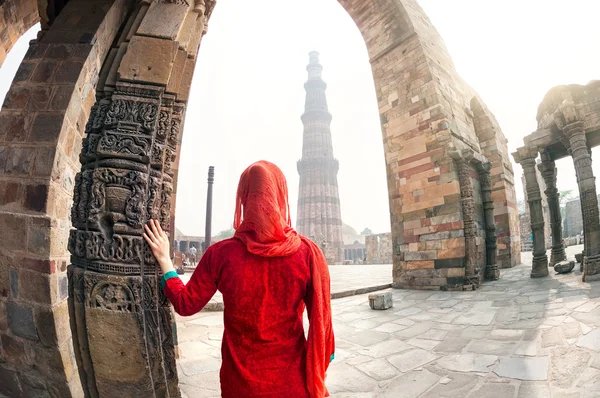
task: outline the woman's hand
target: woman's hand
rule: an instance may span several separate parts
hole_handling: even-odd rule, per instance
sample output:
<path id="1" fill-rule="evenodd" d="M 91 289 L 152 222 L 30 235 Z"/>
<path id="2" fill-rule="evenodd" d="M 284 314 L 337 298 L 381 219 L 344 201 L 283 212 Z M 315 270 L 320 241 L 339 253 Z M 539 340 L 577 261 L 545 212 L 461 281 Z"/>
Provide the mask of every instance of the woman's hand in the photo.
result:
<path id="1" fill-rule="evenodd" d="M 170 257 L 170 246 L 168 237 L 157 220 L 151 220 L 144 226 L 146 233 L 142 234 L 149 245 L 163 272 L 163 274 L 169 271 L 173 270 L 173 268 Z"/>

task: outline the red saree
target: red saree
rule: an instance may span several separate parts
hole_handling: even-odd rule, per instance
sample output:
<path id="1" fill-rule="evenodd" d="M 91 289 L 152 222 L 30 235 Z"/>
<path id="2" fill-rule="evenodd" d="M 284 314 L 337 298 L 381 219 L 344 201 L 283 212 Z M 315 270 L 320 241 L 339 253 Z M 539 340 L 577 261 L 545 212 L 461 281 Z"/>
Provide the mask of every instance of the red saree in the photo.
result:
<path id="1" fill-rule="evenodd" d="M 224 331 L 222 347 L 221 388 L 223 397 L 258 397 L 321 398 L 329 395 L 325 385 L 325 374 L 334 353 L 334 340 L 331 317 L 329 272 L 326 262 L 319 248 L 311 241 L 298 235 L 291 227 L 286 181 L 281 170 L 271 163 L 260 161 L 247 168 L 241 176 L 238 188 L 234 224 L 236 232 L 233 238 L 214 244 L 207 250 L 187 285 L 183 285 L 179 278 L 166 278 L 165 293 L 179 314 L 191 315 L 201 310 L 218 289 L 224 296 Z M 307 340 L 304 335 L 302 316 L 306 305 L 310 324 Z"/>

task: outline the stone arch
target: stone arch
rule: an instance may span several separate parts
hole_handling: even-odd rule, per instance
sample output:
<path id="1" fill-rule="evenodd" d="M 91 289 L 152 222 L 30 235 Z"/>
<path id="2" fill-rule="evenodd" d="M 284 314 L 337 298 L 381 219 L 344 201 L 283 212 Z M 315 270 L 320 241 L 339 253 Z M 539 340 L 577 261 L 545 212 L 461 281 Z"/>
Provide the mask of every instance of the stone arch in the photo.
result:
<path id="1" fill-rule="evenodd" d="M 1 67 L 7 55 L 20 37 L 39 20 L 38 2 L 35 0 L 9 0 L 0 3 L 0 67 Z"/>
<path id="2" fill-rule="evenodd" d="M 173 235 L 179 153 L 184 116 L 198 50 L 215 2 L 211 0 L 70 0 L 37 42 L 32 45 L 0 114 L 1 124 L 9 127 L 0 139 L 0 192 L 9 192 L 0 198 L 0 240 L 7 243 L 0 251 L 0 315 L 9 314 L 6 322 L 0 316 L 0 330 L 5 364 L 0 365 L 0 377 L 9 381 L 0 391 L 19 396 L 45 374 L 26 356 L 35 351 L 37 363 L 45 363 L 53 372 L 45 387 L 57 396 L 116 396 L 128 388 L 140 395 L 178 396 L 170 311 L 158 287 L 158 276 L 153 257 L 141 238 L 141 226 L 149 217 L 158 218 Z M 460 289 L 472 282 L 465 276 L 464 224 L 457 167 L 449 152 L 459 153 L 466 148 L 481 153 L 468 109 L 472 91 L 458 76 L 441 38 L 415 0 L 338 0 L 363 34 L 370 58 L 380 112 L 389 193 L 395 288 Z M 67 286 L 67 240 L 71 258 Z M 70 215 L 65 204 L 73 202 Z M 109 341 L 113 351 L 105 352 Z M 110 354 L 120 352 L 120 360 Z"/>

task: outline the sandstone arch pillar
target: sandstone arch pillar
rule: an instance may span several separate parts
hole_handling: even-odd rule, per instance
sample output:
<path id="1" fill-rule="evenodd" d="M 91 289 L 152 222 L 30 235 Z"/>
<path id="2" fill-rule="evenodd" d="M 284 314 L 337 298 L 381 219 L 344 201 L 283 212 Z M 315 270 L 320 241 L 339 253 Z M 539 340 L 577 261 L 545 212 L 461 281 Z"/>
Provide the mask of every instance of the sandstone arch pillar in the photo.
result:
<path id="1" fill-rule="evenodd" d="M 553 266 L 559 262 L 566 260 L 565 248 L 563 243 L 562 222 L 562 218 L 560 212 L 559 194 L 556 186 L 557 178 L 557 170 L 554 162 L 546 152 L 541 152 L 542 163 L 538 167 L 547 188 L 545 192 L 549 208 L 552 234 L 552 244 L 551 257 L 549 265 Z"/>
<path id="2" fill-rule="evenodd" d="M 78 397 L 83 396 L 69 323 L 67 296 L 68 288 L 66 268 L 69 260 L 67 246 L 70 224 L 68 212 L 72 197 L 74 178 L 79 168 L 78 156 L 84 126 L 94 99 L 95 79 L 112 43 L 129 11 L 132 0 L 70 0 L 54 20 L 52 25 L 38 35 L 38 39 L 32 42 L 7 94 L 0 117 L 0 279 L 0 336 L 3 352 L 0 362 L 0 395 L 15 397 L 27 396 Z"/>
<path id="3" fill-rule="evenodd" d="M 185 111 L 198 47 L 214 2 L 196 1 L 156 2 L 142 1 L 130 16 L 102 69 L 96 100 L 86 127 L 86 135 L 80 155 L 82 167 L 76 178 L 72 219 L 75 228 L 68 239 L 72 262 L 69 268 L 69 300 L 74 338 L 84 389 L 90 397 L 179 397 L 171 308 L 159 287 L 160 273 L 150 249 L 142 238 L 143 226 L 149 219 L 158 219 L 165 230 L 172 231 L 171 221 L 175 212 L 172 208 L 177 160 Z"/>
<path id="4" fill-rule="evenodd" d="M 476 261 L 477 251 L 477 228 L 475 224 L 475 205 L 473 187 L 470 175 L 470 162 L 473 157 L 472 151 L 466 150 L 461 151 L 463 152 L 453 151 L 449 153 L 456 163 L 460 186 L 461 200 L 464 227 L 465 249 L 465 285 L 473 289 L 477 288 L 480 284 L 479 275 L 479 268 Z"/>
<path id="5" fill-rule="evenodd" d="M 533 246 L 533 257 L 531 277 L 534 278 L 549 276 L 548 265 L 548 259 L 546 254 L 544 230 L 544 224 L 541 193 L 537 179 L 536 168 L 536 159 L 538 152 L 534 149 L 525 147 L 519 148 L 517 152 L 513 154 L 515 161 L 520 164 L 523 168 L 525 176 L 526 188 L 531 219 L 531 227 L 534 239 Z"/>
<path id="6" fill-rule="evenodd" d="M 554 114 L 556 125 L 561 129 L 564 136 L 568 141 L 570 152 L 573 159 L 577 177 L 583 217 L 584 235 L 583 281 L 600 280 L 600 222 L 598 202 L 590 152 L 587 146 L 587 142 L 584 127 L 585 110 L 582 105 L 569 101 L 565 101 Z"/>
<path id="7" fill-rule="evenodd" d="M 484 211 L 485 227 L 486 235 L 485 239 L 486 245 L 486 257 L 487 261 L 485 273 L 485 278 L 488 280 L 498 280 L 500 275 L 499 268 L 497 262 L 497 246 L 496 225 L 494 217 L 494 204 L 492 196 L 492 185 L 490 175 L 491 163 L 487 162 L 488 163 L 480 163 L 478 166 Z"/>

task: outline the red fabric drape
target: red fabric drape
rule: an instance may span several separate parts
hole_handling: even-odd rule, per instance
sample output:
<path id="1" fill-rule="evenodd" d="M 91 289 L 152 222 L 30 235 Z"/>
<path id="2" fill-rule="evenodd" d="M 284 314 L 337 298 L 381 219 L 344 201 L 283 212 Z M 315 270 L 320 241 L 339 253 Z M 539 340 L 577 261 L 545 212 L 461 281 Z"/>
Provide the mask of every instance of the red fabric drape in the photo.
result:
<path id="1" fill-rule="evenodd" d="M 312 398 L 321 398 L 329 395 L 325 385 L 325 374 L 334 351 L 334 338 L 331 320 L 330 285 L 329 270 L 325 259 L 320 249 L 312 241 L 297 234 L 291 226 L 287 185 L 284 175 L 276 165 L 266 161 L 260 161 L 251 165 L 242 173 L 238 187 L 234 220 L 235 238 L 243 242 L 250 253 L 265 257 L 287 256 L 296 252 L 303 241 L 310 247 L 310 259 L 311 279 L 310 288 L 306 298 L 308 314 L 310 323 L 306 347 L 307 358 L 306 363 L 307 389 Z"/>

